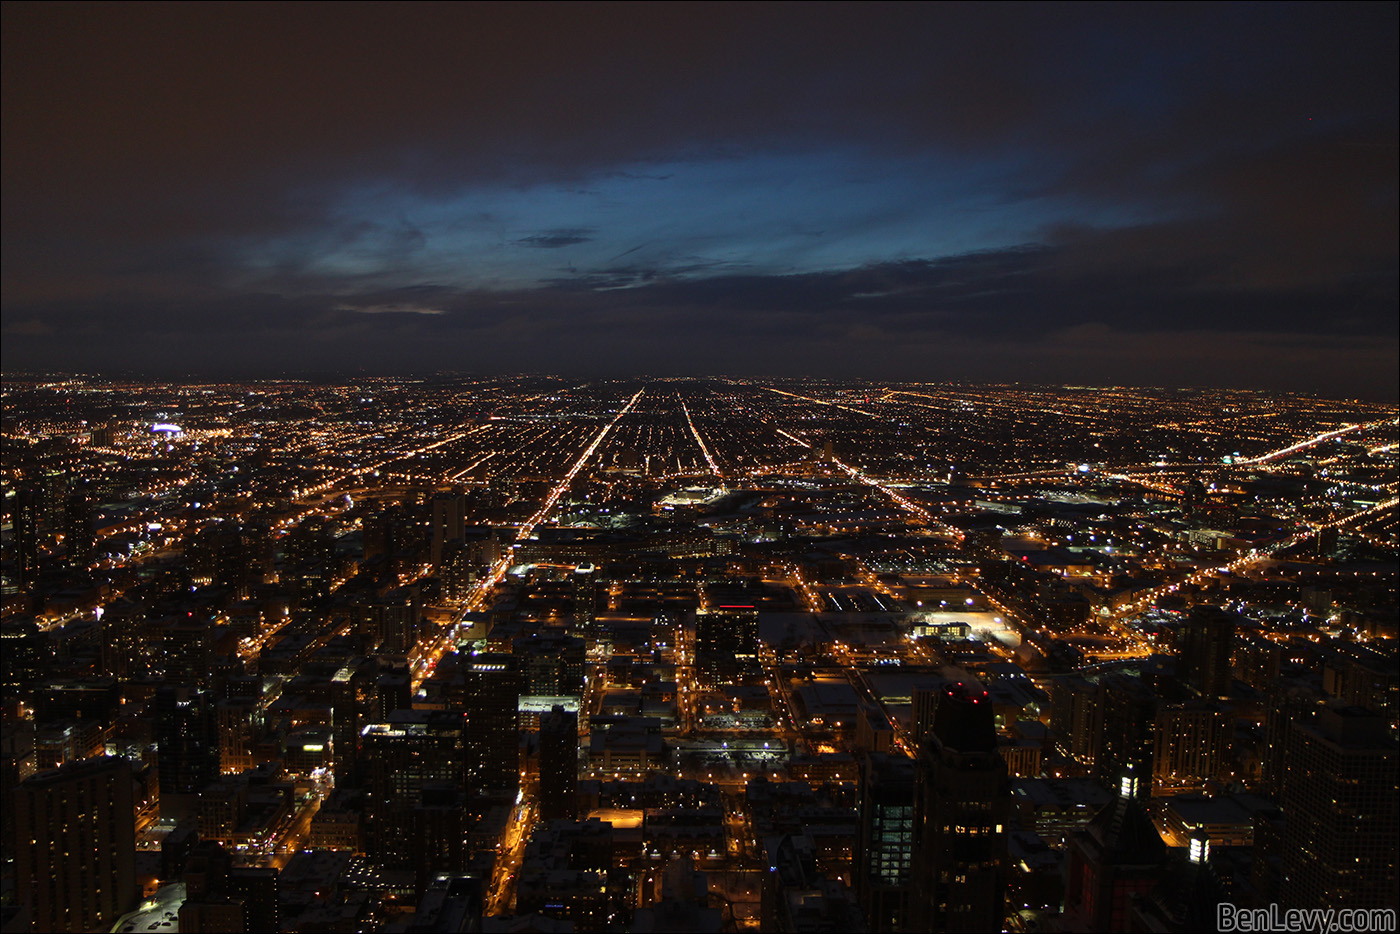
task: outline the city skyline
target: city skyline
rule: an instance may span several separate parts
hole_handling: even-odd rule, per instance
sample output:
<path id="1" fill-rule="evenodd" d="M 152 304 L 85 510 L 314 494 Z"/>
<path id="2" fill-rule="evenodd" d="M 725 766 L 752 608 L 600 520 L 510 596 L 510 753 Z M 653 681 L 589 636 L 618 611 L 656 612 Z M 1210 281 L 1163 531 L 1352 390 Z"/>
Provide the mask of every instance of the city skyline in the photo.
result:
<path id="1" fill-rule="evenodd" d="M 1394 3 L 4 3 L 0 184 L 0 916 L 5 930 L 484 931 L 1200 931 L 1319 911 L 1354 929 L 1394 930 L 1400 860 L 1400 379 L 1400 6 Z"/>
<path id="2" fill-rule="evenodd" d="M 0 794 L 0 871 L 6 929 L 465 930 L 524 926 L 592 931 L 1030 930 L 1197 930 L 1218 911 L 1343 908 L 1379 930 L 1395 926 L 1399 672 L 1396 659 L 1397 406 L 1270 392 L 715 378 L 572 380 L 541 376 L 153 382 L 9 376 L 0 388 L 0 598 Z"/>
<path id="3" fill-rule="evenodd" d="M 1396 394 L 1396 12 L 1389 4 L 1170 7 L 1078 6 L 733 6 L 650 5 L 245 7 L 5 5 L 3 369 L 205 376 L 554 372 L 573 378 L 679 374 L 1055 384 L 1238 387 L 1393 401 Z"/>

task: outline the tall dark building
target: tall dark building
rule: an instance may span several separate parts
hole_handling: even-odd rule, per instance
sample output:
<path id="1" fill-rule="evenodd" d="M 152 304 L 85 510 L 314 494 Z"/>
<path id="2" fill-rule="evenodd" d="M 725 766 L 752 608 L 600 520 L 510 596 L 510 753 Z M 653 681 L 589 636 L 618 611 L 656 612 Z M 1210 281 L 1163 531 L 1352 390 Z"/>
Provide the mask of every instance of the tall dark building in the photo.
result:
<path id="1" fill-rule="evenodd" d="M 362 727 L 377 699 L 375 695 L 375 666 L 371 660 L 361 657 L 350 660 L 331 676 L 331 690 L 333 742 L 333 766 L 337 787 L 355 787 L 360 782 L 359 756 L 359 744 Z"/>
<path id="2" fill-rule="evenodd" d="M 105 929 L 136 905 L 137 890 L 134 872 L 135 830 L 132 771 L 128 760 L 121 757 L 96 757 L 38 773 L 20 783 L 14 801 L 17 847 L 17 890 L 20 901 L 28 906 L 33 931 L 77 931 Z"/>
<path id="3" fill-rule="evenodd" d="M 431 532 L 430 559 L 434 569 L 439 569 L 442 564 L 445 545 L 450 542 L 461 541 L 464 535 L 467 498 L 459 492 L 444 491 L 434 495 L 430 503 L 431 509 Z"/>
<path id="4" fill-rule="evenodd" d="M 419 598 L 413 587 L 399 587 L 365 601 L 355 607 L 355 625 L 366 651 L 377 654 L 406 655 L 412 652 L 417 642 L 421 610 Z"/>
<path id="5" fill-rule="evenodd" d="M 1284 873 L 1282 892 L 1285 908 L 1396 908 L 1398 900 L 1395 841 L 1400 838 L 1400 786 L 1397 782 L 1397 743 L 1389 734 L 1383 718 L 1356 706 L 1333 706 L 1322 709 L 1313 721 L 1295 720 L 1290 727 L 1280 801 L 1284 819 L 1281 853 Z"/>
<path id="6" fill-rule="evenodd" d="M 1158 705 L 1154 730 L 1153 780 L 1157 787 L 1198 786 L 1208 781 L 1228 778 L 1233 760 L 1234 717 L 1232 709 L 1225 705 L 1203 700 Z"/>
<path id="7" fill-rule="evenodd" d="M 69 466 L 62 467 L 50 466 L 41 470 L 36 478 L 36 487 L 39 493 L 39 500 L 41 508 L 41 522 L 43 530 L 50 536 L 62 528 L 64 506 L 74 477 Z"/>
<path id="8" fill-rule="evenodd" d="M 512 650 L 521 660 L 526 682 L 525 692 L 536 695 L 577 695 L 582 692 L 584 668 L 586 656 L 586 644 L 584 639 L 563 634 L 557 630 L 514 639 Z"/>
<path id="9" fill-rule="evenodd" d="M 870 753 L 862 763 L 859 808 L 858 840 L 854 886 L 871 931 L 879 932 L 908 930 L 915 843 L 915 816 L 919 774 L 915 761 L 900 755 Z"/>
<path id="10" fill-rule="evenodd" d="M 471 855 L 468 838 L 471 821 L 465 793 L 459 782 L 425 781 L 420 788 L 419 802 L 412 810 L 411 859 L 415 880 L 415 892 L 421 896 L 436 875 L 443 873 L 461 874 L 468 869 Z"/>
<path id="11" fill-rule="evenodd" d="M 402 659 L 394 659 L 395 664 L 386 664 L 385 659 L 381 658 L 374 684 L 374 692 L 370 711 L 371 719 L 388 720 L 394 711 L 411 709 L 413 692 L 411 675 Z"/>
<path id="12" fill-rule="evenodd" d="M 241 772 L 257 765 L 255 749 L 261 729 L 262 711 L 259 699 L 250 697 L 232 697 L 219 700 L 215 705 L 215 714 L 218 727 L 220 768 L 231 773 Z"/>
<path id="13" fill-rule="evenodd" d="M 935 714 L 944 689 L 948 681 L 940 676 L 934 676 L 924 683 L 914 685 L 911 692 L 912 712 L 911 727 L 914 743 L 922 745 L 925 736 L 932 730 Z"/>
<path id="14" fill-rule="evenodd" d="M 17 580 L 21 590 L 32 591 L 37 585 L 40 568 L 40 554 L 39 549 L 42 506 L 41 495 L 38 490 L 26 487 L 16 491 L 12 511 L 13 538 Z"/>
<path id="15" fill-rule="evenodd" d="M 232 522 L 224 522 L 202 529 L 186 551 L 195 579 L 207 581 L 214 586 L 231 590 L 238 599 L 246 599 L 250 594 L 253 585 L 262 581 L 261 536 L 257 529 L 245 529 Z"/>
<path id="16" fill-rule="evenodd" d="M 444 544 L 440 559 L 435 566 L 436 572 L 442 583 L 443 595 L 450 600 L 462 600 L 468 597 L 470 591 L 478 576 L 478 567 L 472 562 L 472 555 L 462 540 L 454 540 Z"/>
<path id="17" fill-rule="evenodd" d="M 469 791 L 486 793 L 512 791 L 519 786 L 519 697 L 524 691 L 525 679 L 516 656 L 504 653 L 484 653 L 467 657 L 463 669 L 467 721 L 466 738 L 467 778 Z"/>
<path id="18" fill-rule="evenodd" d="M 215 625 L 208 615 L 201 616 L 177 615 L 162 621 L 159 628 L 160 636 L 159 650 L 154 659 L 169 680 L 187 683 L 209 684 L 211 672 L 211 662 Z"/>
<path id="19" fill-rule="evenodd" d="M 1139 678 L 1120 673 L 1111 673 L 1099 682 L 1099 705 L 1102 734 L 1099 748 L 1094 760 L 1093 775 L 1106 784 L 1113 785 L 1129 768 L 1142 779 L 1135 785 L 1136 793 L 1144 800 L 1150 797 L 1155 737 L 1156 697 L 1150 688 Z"/>
<path id="20" fill-rule="evenodd" d="M 1268 693 L 1274 690 L 1279 683 L 1285 650 L 1282 644 L 1257 633 L 1236 639 L 1232 662 L 1233 677 L 1246 683 L 1260 692 Z"/>
<path id="21" fill-rule="evenodd" d="M 914 865 L 911 913 L 914 929 L 977 932 L 1002 930 L 1006 884 L 1007 825 L 1012 808 L 1007 769 L 998 751 L 994 714 L 989 694 L 979 684 L 955 683 L 946 685 L 918 757 L 919 788 L 916 820 L 919 835 Z"/>
<path id="22" fill-rule="evenodd" d="M 539 803 L 541 819 L 576 818 L 578 811 L 577 795 L 578 775 L 578 716 L 557 705 L 541 721 L 539 733 Z"/>
<path id="23" fill-rule="evenodd" d="M 382 557 L 392 559 L 395 551 L 394 534 L 394 513 L 388 509 L 381 509 L 366 514 L 362 521 L 362 548 L 364 560 L 369 561 Z"/>
<path id="24" fill-rule="evenodd" d="M 328 596 L 332 587 L 335 570 L 335 540 L 321 517 L 313 517 L 305 520 L 286 536 L 284 554 L 284 581 L 302 601 L 320 600 Z"/>
<path id="25" fill-rule="evenodd" d="M 153 665 L 151 656 L 159 648 L 153 635 L 154 627 L 144 606 L 123 598 L 106 605 L 101 618 L 102 654 L 104 669 L 117 678 L 143 678 L 151 669 L 164 666 Z"/>
<path id="26" fill-rule="evenodd" d="M 424 787 L 442 790 L 444 783 L 454 788 L 462 788 L 466 769 L 464 746 L 464 716 L 455 712 L 401 710 L 394 713 L 387 722 L 367 724 L 361 735 L 360 766 L 368 778 L 370 819 L 368 836 L 370 853 L 387 864 L 408 865 L 414 855 L 415 811 L 424 804 Z"/>
<path id="27" fill-rule="evenodd" d="M 597 569 L 591 564 L 583 564 L 576 567 L 573 579 L 573 596 L 575 629 L 582 634 L 589 635 L 595 632 L 599 586 Z"/>
<path id="28" fill-rule="evenodd" d="M 1147 782 L 1133 768 L 1121 772 L 1117 796 L 1097 814 L 1084 830 L 1073 833 L 1067 840 L 1067 875 L 1064 910 L 1066 915 L 1093 932 L 1127 931 L 1134 900 L 1152 892 L 1162 877 L 1167 857 L 1167 848 L 1143 806 L 1140 785 Z"/>
<path id="29" fill-rule="evenodd" d="M 1198 695 L 1210 699 L 1229 697 L 1232 681 L 1232 667 L 1231 662 L 1236 626 L 1235 616 L 1217 607 L 1197 606 L 1192 608 L 1178 638 L 1177 665 L 1177 677 Z"/>
<path id="30" fill-rule="evenodd" d="M 1287 754 L 1294 722 L 1309 722 L 1322 704 L 1323 696 L 1317 689 L 1293 681 L 1276 688 L 1268 697 L 1265 708 L 1265 744 L 1261 769 L 1261 788 L 1264 793 L 1279 799 L 1288 771 Z"/>
<path id="31" fill-rule="evenodd" d="M 166 801 L 181 796 L 198 795 L 203 788 L 220 776 L 221 770 L 217 712 L 214 698 L 210 692 L 195 687 L 166 685 L 157 689 L 154 697 L 160 785 L 163 808 Z"/>
<path id="32" fill-rule="evenodd" d="M 92 560 L 95 544 L 95 528 L 92 504 L 87 494 L 80 490 L 75 490 L 67 496 L 64 509 L 64 543 L 67 554 L 67 562 L 70 569 L 76 571 L 86 570 Z"/>
<path id="33" fill-rule="evenodd" d="M 1102 733 L 1101 712 L 1097 686 L 1078 675 L 1055 680 L 1051 693 L 1051 729 L 1056 743 L 1064 754 L 1082 765 L 1092 766 L 1098 750 Z"/>
<path id="34" fill-rule="evenodd" d="M 698 611 L 696 617 L 695 666 L 702 682 L 709 686 L 718 686 L 731 683 L 737 678 L 745 662 L 757 660 L 758 653 L 758 610 L 752 605 L 733 605 Z"/>
<path id="35" fill-rule="evenodd" d="M 279 925 L 278 898 L 278 870 L 270 867 L 234 867 L 230 855 L 219 843 L 206 841 L 195 845 L 186 860 L 183 877 L 186 888 L 186 898 L 179 911 L 180 929 L 187 931 L 276 931 Z"/>

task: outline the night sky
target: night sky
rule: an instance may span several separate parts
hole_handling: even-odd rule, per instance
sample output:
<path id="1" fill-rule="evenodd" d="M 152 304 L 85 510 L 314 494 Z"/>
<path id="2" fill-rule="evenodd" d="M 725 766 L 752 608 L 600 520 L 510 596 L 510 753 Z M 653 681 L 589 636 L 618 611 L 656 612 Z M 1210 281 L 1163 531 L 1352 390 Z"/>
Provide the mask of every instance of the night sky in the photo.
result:
<path id="1" fill-rule="evenodd" d="M 3 18 L 3 368 L 212 375 L 537 371 L 582 376 L 709 374 L 1253 387 L 1383 399 L 1397 397 L 1397 4 L 1303 5 L 644 5 L 6 5 Z"/>

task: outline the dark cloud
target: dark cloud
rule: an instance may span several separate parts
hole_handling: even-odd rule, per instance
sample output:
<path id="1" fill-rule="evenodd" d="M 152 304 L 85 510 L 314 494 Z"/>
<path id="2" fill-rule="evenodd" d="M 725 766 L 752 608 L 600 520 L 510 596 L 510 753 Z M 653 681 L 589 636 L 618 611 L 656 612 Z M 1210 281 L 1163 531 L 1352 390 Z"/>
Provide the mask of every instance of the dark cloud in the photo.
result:
<path id="1" fill-rule="evenodd" d="M 519 244 L 532 247 L 554 249 L 593 241 L 595 231 L 590 228 L 563 228 L 522 238 L 514 242 Z"/>
<path id="2" fill-rule="evenodd" d="M 275 372 L 315 362 L 315 369 L 402 372 L 426 368 L 555 370 L 569 373 L 619 375 L 631 371 L 760 375 L 810 372 L 900 378 L 988 378 L 988 374 L 1082 382 L 1185 383 L 1335 391 L 1381 399 L 1393 394 L 1397 355 L 1395 277 L 1333 290 L 1267 292 L 1200 288 L 1195 280 L 1166 269 L 1146 279 L 1125 269 L 1072 268 L 1076 247 L 1046 246 L 792 276 L 739 275 L 657 280 L 602 291 L 593 276 L 573 288 L 469 293 L 433 286 L 362 293 L 351 300 L 329 296 L 246 295 L 191 307 L 187 302 L 75 303 L 6 312 L 3 348 L 4 366 L 47 364 L 90 367 Z"/>
<path id="3" fill-rule="evenodd" d="M 480 366 L 616 370 L 642 366 L 701 371 L 836 367 L 875 376 L 892 367 L 1016 379 L 1017 369 L 1078 379 L 1114 368 L 1162 382 L 1202 373 L 1221 383 L 1292 380 L 1296 388 L 1356 387 L 1391 366 L 1382 394 L 1395 395 L 1397 14 L 1396 4 L 1159 5 L 791 4 L 5 4 L 3 15 L 3 365 L 272 367 L 316 361 L 399 370 L 478 355 Z M 1084 214 L 1007 232 L 1001 248 L 951 257 L 908 252 L 790 276 L 756 271 L 740 252 L 618 243 L 612 259 L 589 264 L 580 255 L 612 228 L 589 217 L 557 216 L 517 228 L 483 210 L 473 221 L 498 225 L 501 245 L 557 250 L 579 265 L 531 288 L 445 286 L 424 271 L 418 289 L 386 288 L 389 271 L 410 282 L 430 234 L 404 217 L 346 218 L 341 203 L 350 187 L 397 186 L 434 199 L 474 185 L 561 186 L 596 198 L 608 180 L 675 183 L 664 163 L 835 148 L 899 160 L 993 165 L 1004 202 L 1082 205 Z M 277 242 L 255 275 L 230 259 Z M 1288 365 L 1311 346 L 1319 365 Z"/>
<path id="4" fill-rule="evenodd" d="M 1351 122 L 1395 106 L 1393 63 L 1395 10 L 1385 4 L 1249 9 L 1154 6 L 819 5 L 797 13 L 783 4 L 730 6 L 602 4 L 341 5 L 6 4 L 4 25 L 5 173 L 56 209 L 109 225 L 198 223 L 214 200 L 220 229 L 260 229 L 294 222 L 344 176 L 390 173 L 426 186 L 475 178 L 579 177 L 627 162 L 790 140 L 854 139 L 875 147 L 1024 145 L 1065 155 L 1086 184 L 1133 184 L 1147 168 L 1227 142 L 1277 135 L 1283 123 Z"/>

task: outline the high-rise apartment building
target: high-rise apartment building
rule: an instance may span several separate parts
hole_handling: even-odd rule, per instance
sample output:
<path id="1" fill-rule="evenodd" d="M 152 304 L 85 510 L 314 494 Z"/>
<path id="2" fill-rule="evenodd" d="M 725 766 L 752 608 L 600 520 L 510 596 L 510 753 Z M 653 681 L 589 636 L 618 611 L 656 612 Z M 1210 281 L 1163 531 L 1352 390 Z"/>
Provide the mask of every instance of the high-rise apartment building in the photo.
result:
<path id="1" fill-rule="evenodd" d="M 101 756 L 32 775 L 18 785 L 14 801 L 18 897 L 28 907 L 33 931 L 83 931 L 109 927 L 117 918 L 134 907 L 138 896 L 134 872 L 135 832 L 132 771 L 127 758 Z"/>
<path id="2" fill-rule="evenodd" d="M 287 535 L 284 541 L 284 581 L 302 601 L 320 600 L 328 596 L 332 588 L 335 569 L 335 540 L 323 518 L 316 516 L 305 520 Z"/>
<path id="3" fill-rule="evenodd" d="M 1191 610 L 1178 637 L 1177 656 L 1177 678 L 1198 695 L 1210 699 L 1229 697 L 1233 675 L 1231 661 L 1236 629 L 1236 616 L 1217 607 L 1207 606 L 1195 606 Z"/>
<path id="4" fill-rule="evenodd" d="M 591 564 L 584 563 L 576 567 L 573 579 L 573 595 L 575 630 L 585 636 L 595 633 L 598 598 L 599 576 L 597 569 Z"/>
<path id="5" fill-rule="evenodd" d="M 435 569 L 441 567 L 446 543 L 463 540 L 464 535 L 467 500 L 463 494 L 452 491 L 443 491 L 434 495 L 431 501 L 431 532 L 430 559 Z"/>
<path id="6" fill-rule="evenodd" d="M 1159 705 L 1156 716 L 1153 755 L 1153 779 L 1158 788 L 1198 786 L 1208 781 L 1228 778 L 1231 770 L 1234 727 L 1233 711 L 1225 705 L 1201 700 Z"/>
<path id="7" fill-rule="evenodd" d="M 1134 786 L 1137 794 L 1145 800 L 1150 797 L 1155 737 L 1157 697 L 1142 679 L 1121 673 L 1111 673 L 1099 682 L 1099 718 L 1102 734 L 1093 765 L 1093 774 L 1106 784 L 1113 785 L 1129 768 L 1143 779 Z"/>
<path id="8" fill-rule="evenodd" d="M 576 818 L 578 811 L 577 795 L 578 777 L 578 716 L 557 705 L 541 721 L 539 733 L 539 803 L 541 819 Z"/>
<path id="9" fill-rule="evenodd" d="M 168 685 L 157 689 L 154 699 L 160 787 L 163 803 L 173 797 L 198 795 L 204 786 L 217 779 L 221 773 L 219 726 L 214 699 L 210 692 L 194 687 Z"/>
<path id="10" fill-rule="evenodd" d="M 519 698 L 525 687 L 525 677 L 516 656 L 506 653 L 482 653 L 463 658 L 464 695 L 467 720 L 465 739 L 468 790 L 475 792 L 512 792 L 519 786 Z"/>
<path id="11" fill-rule="evenodd" d="M 1309 721 L 1323 702 L 1323 694 L 1313 686 L 1291 682 L 1279 686 L 1267 697 L 1264 710 L 1265 741 L 1261 766 L 1261 791 L 1270 797 L 1279 798 L 1288 771 L 1287 753 L 1291 738 L 1292 727 L 1295 722 Z"/>
<path id="12" fill-rule="evenodd" d="M 69 568 L 78 571 L 86 570 L 92 559 L 95 545 L 95 528 L 92 504 L 87 494 L 80 490 L 75 490 L 66 497 L 64 508 L 64 543 Z"/>
<path id="13" fill-rule="evenodd" d="M 695 664 L 702 682 L 712 687 L 731 683 L 737 678 L 745 662 L 756 661 L 758 654 L 758 610 L 753 605 L 734 605 L 713 608 L 696 612 Z"/>
<path id="14" fill-rule="evenodd" d="M 918 758 L 919 788 L 916 820 L 919 836 L 914 864 L 911 915 L 913 929 L 977 932 L 1002 930 L 1006 883 L 1006 827 L 1010 819 L 1011 799 L 1006 767 L 998 752 L 994 713 L 989 693 L 978 684 L 959 682 L 946 685 L 934 715 L 933 727 L 924 739 Z"/>
<path id="15" fill-rule="evenodd" d="M 1295 720 L 1290 728 L 1280 800 L 1284 819 L 1281 854 L 1284 873 L 1282 892 L 1286 908 L 1393 908 L 1397 906 L 1397 871 L 1394 842 L 1400 837 L 1400 787 L 1397 783 L 1397 743 L 1389 736 L 1384 719 L 1370 711 L 1354 706 L 1333 706 L 1322 709 L 1314 720 Z"/>
<path id="16" fill-rule="evenodd" d="M 16 577 L 21 590 L 32 591 L 37 585 L 40 567 L 40 529 L 42 498 L 39 490 L 25 487 L 16 491 L 11 509 Z"/>
<path id="17" fill-rule="evenodd" d="M 1083 677 L 1075 675 L 1056 680 L 1051 691 L 1051 730 L 1056 743 L 1064 754 L 1082 765 L 1092 766 L 1098 749 L 1102 731 L 1101 713 L 1097 686 Z"/>
<path id="18" fill-rule="evenodd" d="M 465 768 L 463 735 L 465 719 L 462 714 L 454 712 L 399 710 L 388 721 L 365 725 L 361 738 L 360 766 L 368 780 L 370 818 L 369 829 L 369 849 L 379 860 L 392 864 L 406 864 L 413 858 L 414 811 L 424 804 L 424 787 L 442 788 L 443 783 L 460 789 L 464 782 Z"/>

